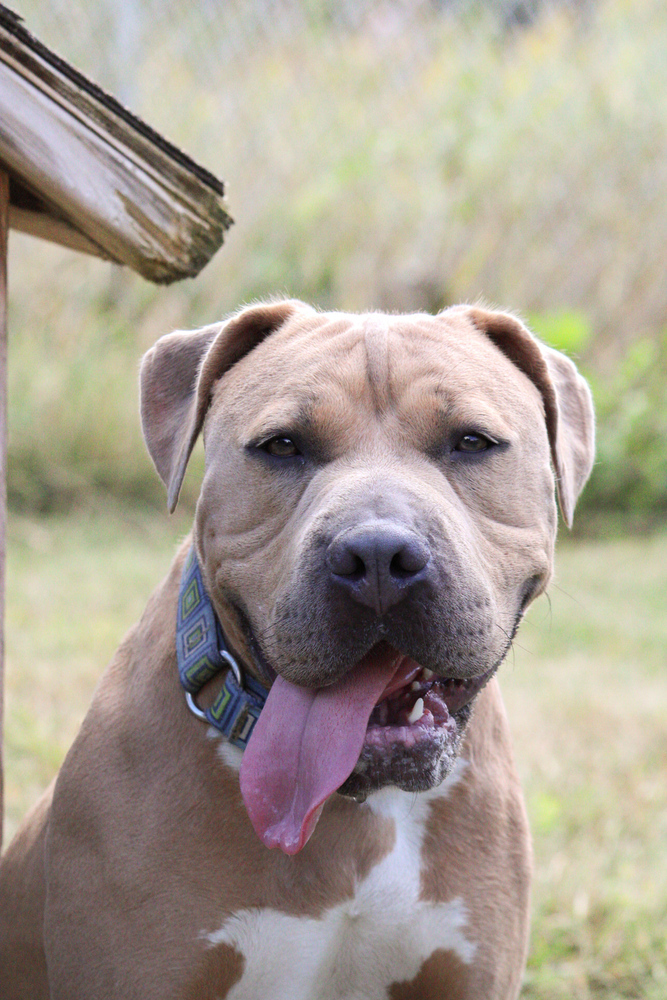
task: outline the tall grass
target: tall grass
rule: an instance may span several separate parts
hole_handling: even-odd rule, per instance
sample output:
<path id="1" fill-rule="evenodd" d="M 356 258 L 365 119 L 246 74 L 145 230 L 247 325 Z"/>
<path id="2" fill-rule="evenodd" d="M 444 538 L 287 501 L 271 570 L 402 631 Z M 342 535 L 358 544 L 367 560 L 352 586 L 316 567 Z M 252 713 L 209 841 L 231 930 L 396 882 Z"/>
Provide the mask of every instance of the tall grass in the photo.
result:
<path id="1" fill-rule="evenodd" d="M 578 14 L 572 8 L 548 7 L 529 29 L 511 29 L 486 7 L 469 7 L 453 16 L 434 4 L 363 3 L 359 15 L 336 19 L 328 5 L 283 0 L 270 5 L 90 4 L 58 19 L 54 7 L 27 0 L 18 6 L 31 26 L 95 76 L 97 69 L 133 107 L 227 179 L 231 212 L 237 220 L 224 248 L 195 282 L 154 290 L 132 275 L 14 236 L 11 273 L 10 494 L 14 506 L 41 510 L 67 506 L 94 490 L 108 490 L 155 506 L 162 497 L 137 433 L 135 372 L 139 355 L 161 332 L 208 321 L 251 299 L 285 291 L 326 307 L 430 310 L 478 296 L 537 318 L 581 316 L 591 336 L 575 348 L 599 393 L 603 461 L 591 486 L 589 507 L 626 514 L 629 502 L 643 520 L 667 512 L 667 471 L 656 447 L 667 425 L 665 349 L 656 346 L 650 366 L 637 369 L 634 341 L 659 344 L 667 315 L 667 158 L 663 150 L 667 117 L 667 8 L 657 0 L 603 0 Z M 119 48 L 125 27 L 114 12 L 132 9 L 138 19 L 133 45 Z M 550 324 L 557 344 L 568 334 Z"/>

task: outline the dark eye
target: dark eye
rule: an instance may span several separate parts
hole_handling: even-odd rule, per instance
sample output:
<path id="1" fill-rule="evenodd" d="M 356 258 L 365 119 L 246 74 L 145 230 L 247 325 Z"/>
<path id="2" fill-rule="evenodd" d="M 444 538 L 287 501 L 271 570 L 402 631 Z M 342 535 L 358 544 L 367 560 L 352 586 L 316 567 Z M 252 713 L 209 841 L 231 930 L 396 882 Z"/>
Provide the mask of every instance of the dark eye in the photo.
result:
<path id="1" fill-rule="evenodd" d="M 493 446 L 496 442 L 482 434 L 470 433 L 462 436 L 457 443 L 454 450 L 470 454 L 477 453 L 487 450 Z"/>
<path id="2" fill-rule="evenodd" d="M 291 438 L 284 436 L 277 436 L 267 441 L 261 446 L 264 451 L 273 456 L 280 458 L 288 458 L 295 457 L 301 454 L 299 449 Z"/>

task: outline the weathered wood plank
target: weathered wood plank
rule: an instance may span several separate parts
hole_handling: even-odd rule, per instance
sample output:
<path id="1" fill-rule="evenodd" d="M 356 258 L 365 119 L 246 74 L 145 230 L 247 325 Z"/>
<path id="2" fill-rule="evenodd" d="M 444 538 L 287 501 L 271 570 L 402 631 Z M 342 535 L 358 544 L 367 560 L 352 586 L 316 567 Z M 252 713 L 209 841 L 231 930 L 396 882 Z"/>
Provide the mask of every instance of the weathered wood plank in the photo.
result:
<path id="1" fill-rule="evenodd" d="M 224 231 L 231 222 L 223 207 L 219 193 L 176 158 L 168 150 L 137 129 L 34 52 L 27 50 L 0 24 L 0 162 L 48 204 L 61 224 L 53 230 L 63 243 L 68 227 L 79 232 L 110 259 L 130 266 L 151 281 L 168 282 L 196 275 L 222 243 Z"/>
<path id="2" fill-rule="evenodd" d="M 9 228 L 62 245 L 69 248 L 108 260 L 109 256 L 98 246 L 82 233 L 61 219 L 42 211 L 34 212 L 9 204 Z"/>
<path id="3" fill-rule="evenodd" d="M 6 514 L 7 429 L 7 277 L 9 178 L 5 172 L 0 171 L 0 847 L 2 846 L 4 786 L 3 768 L 4 710 L 4 616 L 5 592 Z"/>

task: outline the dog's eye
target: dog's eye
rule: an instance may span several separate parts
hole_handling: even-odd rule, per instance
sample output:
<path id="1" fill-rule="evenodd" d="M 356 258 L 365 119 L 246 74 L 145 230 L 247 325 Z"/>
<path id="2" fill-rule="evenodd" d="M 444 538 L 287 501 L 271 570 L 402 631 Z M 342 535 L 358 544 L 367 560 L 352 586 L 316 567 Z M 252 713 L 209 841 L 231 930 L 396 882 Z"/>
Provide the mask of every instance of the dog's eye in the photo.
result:
<path id="1" fill-rule="evenodd" d="M 469 433 L 462 436 L 457 443 L 454 450 L 470 454 L 477 453 L 487 450 L 497 443 L 483 434 Z"/>
<path id="2" fill-rule="evenodd" d="M 277 436 L 267 441 L 261 446 L 264 451 L 273 456 L 280 458 L 288 458 L 295 457 L 301 454 L 301 453 L 294 441 L 288 437 L 284 436 Z"/>

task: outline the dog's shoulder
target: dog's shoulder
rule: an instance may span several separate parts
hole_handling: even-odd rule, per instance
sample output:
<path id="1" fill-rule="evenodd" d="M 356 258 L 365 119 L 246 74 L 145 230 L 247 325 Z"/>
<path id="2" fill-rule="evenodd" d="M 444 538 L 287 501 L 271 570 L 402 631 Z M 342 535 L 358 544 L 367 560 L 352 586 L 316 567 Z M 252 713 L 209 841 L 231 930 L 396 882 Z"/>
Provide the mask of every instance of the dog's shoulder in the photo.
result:
<path id="1" fill-rule="evenodd" d="M 44 865 L 44 847 L 53 790 L 53 782 L 27 815 L 13 840 L 0 861 L 0 978 L 3 1000 L 22 1000 L 28 996 L 32 998 L 48 997 L 47 977 L 42 935 L 42 930 L 46 889 Z"/>

